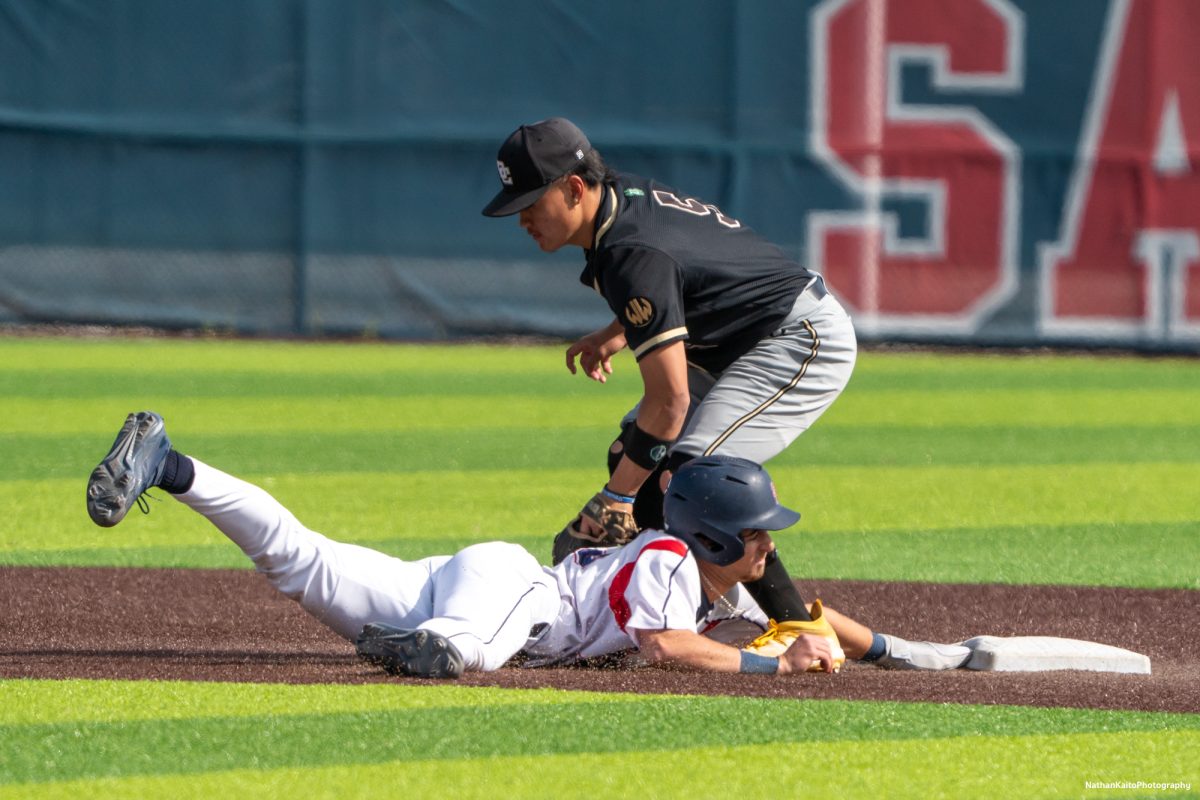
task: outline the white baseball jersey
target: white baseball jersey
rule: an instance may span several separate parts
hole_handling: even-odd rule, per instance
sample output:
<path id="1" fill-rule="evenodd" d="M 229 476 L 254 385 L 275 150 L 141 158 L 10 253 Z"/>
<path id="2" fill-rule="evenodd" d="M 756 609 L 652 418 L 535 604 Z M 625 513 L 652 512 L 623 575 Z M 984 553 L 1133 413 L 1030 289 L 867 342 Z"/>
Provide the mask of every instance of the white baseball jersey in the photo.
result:
<path id="1" fill-rule="evenodd" d="M 704 598 L 696 562 L 683 542 L 660 532 L 647 531 L 626 547 L 581 550 L 555 568 L 544 567 L 521 546 L 498 541 L 471 545 L 455 554 L 407 561 L 362 546 L 334 541 L 305 527 L 267 492 L 194 459 L 195 477 L 191 490 L 175 498 L 204 516 L 244 551 L 269 582 L 332 630 L 352 641 L 369 621 L 406 628 L 425 628 L 447 637 L 462 654 L 466 669 L 497 670 L 522 649 L 531 656 L 527 666 L 555 664 L 636 648 L 629 629 L 682 629 L 700 632 L 726 619 L 743 618 L 765 627 L 766 617 L 739 586 L 714 606 Z"/>
<path id="2" fill-rule="evenodd" d="M 742 618 L 765 628 L 768 619 L 739 584 L 723 600 L 711 605 L 703 593 L 698 565 L 684 542 L 668 534 L 649 530 L 624 547 L 580 549 L 549 571 L 556 578 L 563 603 L 560 615 L 538 640 L 522 648 L 531 658 L 526 666 L 541 666 L 614 653 L 638 646 L 629 631 L 633 629 L 652 630 L 678 629 L 703 632 L 723 621 Z"/>

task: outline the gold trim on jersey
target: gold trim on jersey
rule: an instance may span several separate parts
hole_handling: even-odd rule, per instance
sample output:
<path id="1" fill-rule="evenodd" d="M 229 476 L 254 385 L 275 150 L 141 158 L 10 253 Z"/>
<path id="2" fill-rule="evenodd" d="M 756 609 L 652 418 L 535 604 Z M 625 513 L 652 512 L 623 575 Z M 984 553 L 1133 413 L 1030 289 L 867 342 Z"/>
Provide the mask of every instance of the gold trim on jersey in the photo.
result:
<path id="1" fill-rule="evenodd" d="M 608 194 L 611 201 L 611 212 L 598 229 L 594 238 L 592 249 L 594 250 L 599 244 L 602 238 L 612 226 L 617 216 L 618 208 L 618 201 L 615 191 L 612 186 L 607 186 Z M 593 278 L 593 287 L 595 291 L 603 297 L 604 296 L 599 284 L 598 276 Z"/>
<path id="2" fill-rule="evenodd" d="M 637 359 L 646 352 L 670 338 L 686 335 L 687 331 L 686 327 L 679 327 L 664 332 L 648 340 L 634 350 L 633 354 Z"/>
<path id="3" fill-rule="evenodd" d="M 723 443 L 742 426 L 762 413 L 789 391 L 795 387 L 805 375 L 810 364 L 817 356 L 820 345 L 820 340 L 815 329 L 808 320 L 803 320 L 802 324 L 811 337 L 813 342 L 810 354 L 804 361 L 799 370 L 787 384 L 753 410 L 736 421 L 723 433 L 704 451 L 703 455 L 708 456 L 713 454 L 717 449 Z"/>
<path id="4" fill-rule="evenodd" d="M 615 191 L 611 186 L 607 186 L 608 194 L 611 201 L 611 212 L 598 229 L 594 238 L 593 249 L 599 245 L 600 241 L 614 223 L 618 212 L 618 203 Z"/>

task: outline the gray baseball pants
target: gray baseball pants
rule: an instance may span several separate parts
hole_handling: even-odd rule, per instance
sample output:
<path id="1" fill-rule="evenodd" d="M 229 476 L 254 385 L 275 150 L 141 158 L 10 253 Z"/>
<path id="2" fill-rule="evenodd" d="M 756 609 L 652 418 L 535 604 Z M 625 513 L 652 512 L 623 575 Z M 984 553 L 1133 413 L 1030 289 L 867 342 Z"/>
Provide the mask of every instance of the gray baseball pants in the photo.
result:
<path id="1" fill-rule="evenodd" d="M 694 366 L 689 366 L 689 388 L 692 400 L 682 434 L 673 445 L 671 453 L 732 455 L 763 463 L 782 452 L 823 414 L 846 387 L 854 368 L 858 345 L 850 317 L 834 296 L 825 291 L 820 277 L 800 294 L 782 325 L 716 377 Z M 635 406 L 622 421 L 622 427 L 633 422 L 639 409 Z"/>

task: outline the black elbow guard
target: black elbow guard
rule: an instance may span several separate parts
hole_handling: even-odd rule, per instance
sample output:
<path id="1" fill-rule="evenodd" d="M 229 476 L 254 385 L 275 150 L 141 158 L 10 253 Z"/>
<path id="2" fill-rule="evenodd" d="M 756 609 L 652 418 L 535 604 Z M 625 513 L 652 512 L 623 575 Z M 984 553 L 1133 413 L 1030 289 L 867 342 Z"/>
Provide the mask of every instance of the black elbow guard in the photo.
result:
<path id="1" fill-rule="evenodd" d="M 669 448 L 673 441 L 660 439 L 644 431 L 634 422 L 626 438 L 624 455 L 640 467 L 653 471 L 666 456 Z"/>

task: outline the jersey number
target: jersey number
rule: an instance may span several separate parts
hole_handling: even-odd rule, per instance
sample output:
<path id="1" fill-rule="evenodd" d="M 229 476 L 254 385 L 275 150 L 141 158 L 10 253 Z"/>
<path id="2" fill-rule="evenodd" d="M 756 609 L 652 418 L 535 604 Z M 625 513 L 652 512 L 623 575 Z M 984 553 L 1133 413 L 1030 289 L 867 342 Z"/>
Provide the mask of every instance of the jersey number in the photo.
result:
<path id="1" fill-rule="evenodd" d="M 662 190 L 653 190 L 652 195 L 654 200 L 661 206 L 681 211 L 698 216 L 715 215 L 716 219 L 721 225 L 733 229 L 741 227 L 740 221 L 728 217 L 715 205 L 705 204 L 694 198 L 681 199 L 673 193 Z"/>

